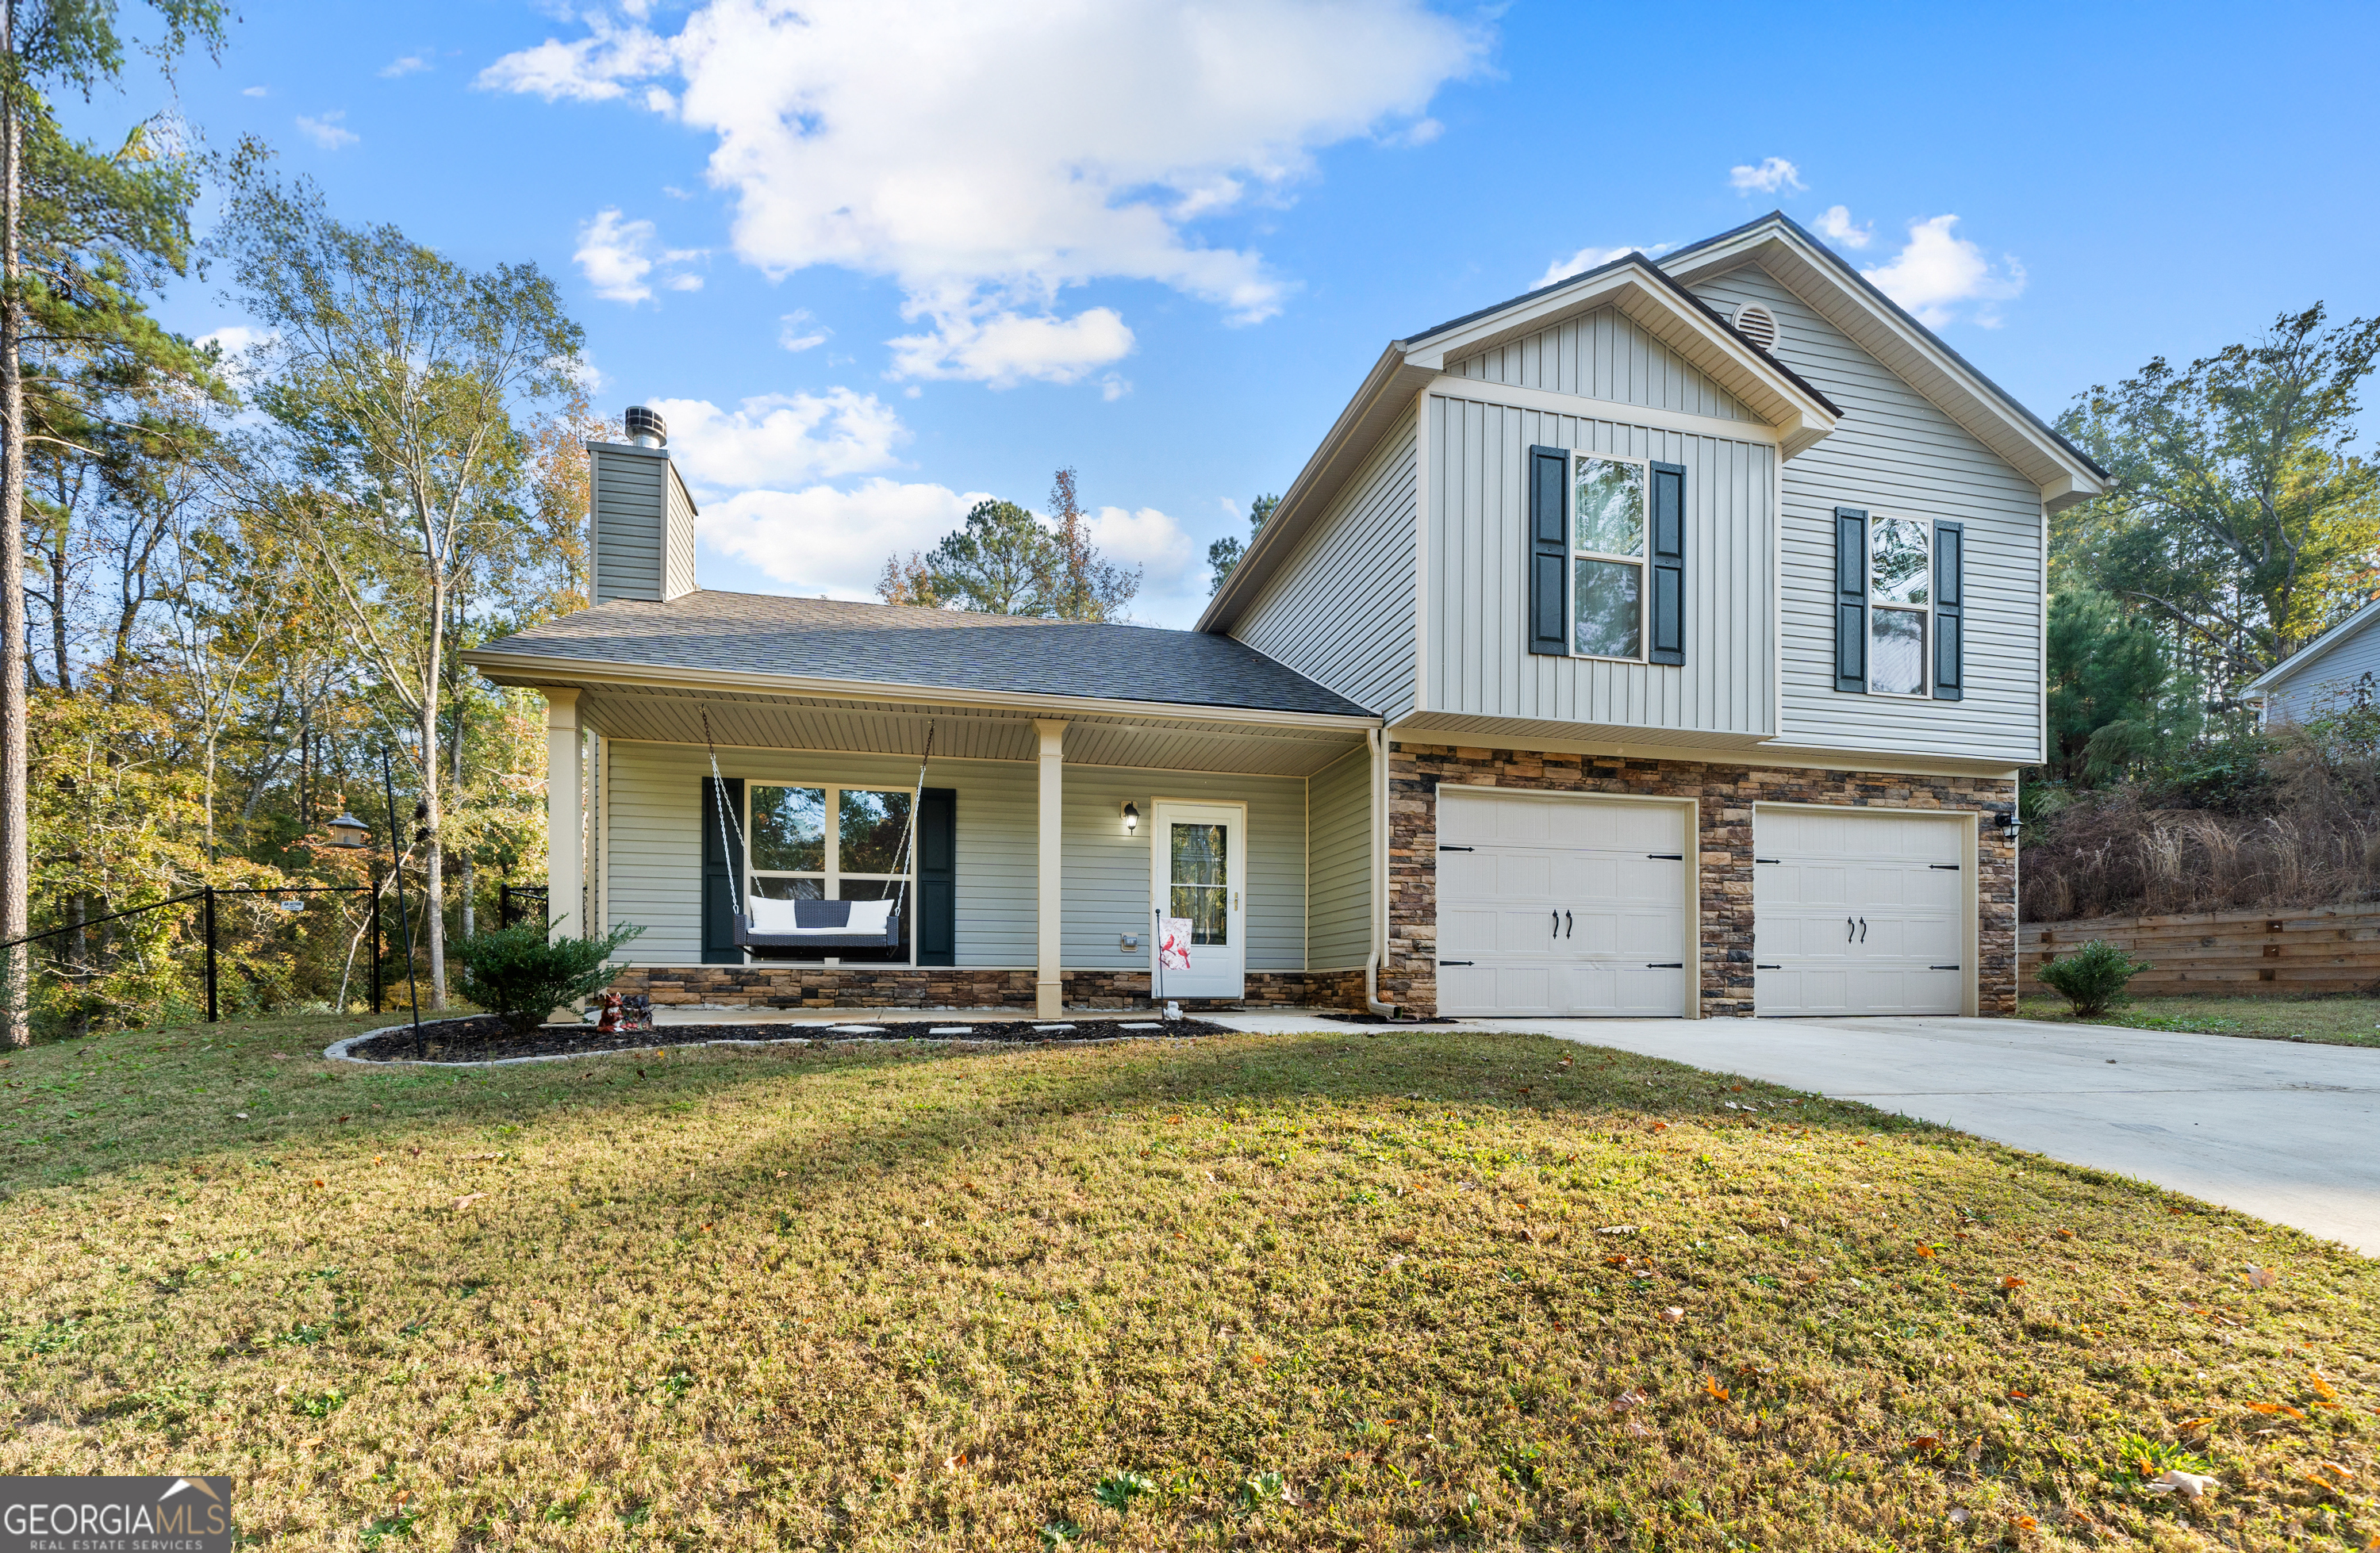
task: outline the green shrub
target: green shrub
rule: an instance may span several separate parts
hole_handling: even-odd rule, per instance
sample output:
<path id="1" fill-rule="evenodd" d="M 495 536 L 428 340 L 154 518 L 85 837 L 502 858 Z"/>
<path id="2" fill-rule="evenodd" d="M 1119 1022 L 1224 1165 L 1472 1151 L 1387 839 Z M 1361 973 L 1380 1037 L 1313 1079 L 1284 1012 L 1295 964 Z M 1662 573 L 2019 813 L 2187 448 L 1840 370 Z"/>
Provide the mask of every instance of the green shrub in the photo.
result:
<path id="1" fill-rule="evenodd" d="M 549 938 L 545 927 L 527 924 L 472 935 L 454 946 L 463 967 L 459 989 L 470 1001 L 504 1016 L 519 1035 L 532 1032 L 552 1010 L 601 990 L 612 978 L 607 961 L 620 947 L 643 933 L 643 928 L 627 924 L 599 939 Z"/>
<path id="2" fill-rule="evenodd" d="M 2078 1016 L 2090 1017 L 2103 1013 L 2113 1003 L 2122 1000 L 2128 981 L 2139 972 L 2152 968 L 2148 963 L 2134 960 L 2122 950 L 2104 940 L 2093 940 L 2072 953 L 2046 964 L 2037 974 L 2040 980 L 2066 998 Z"/>

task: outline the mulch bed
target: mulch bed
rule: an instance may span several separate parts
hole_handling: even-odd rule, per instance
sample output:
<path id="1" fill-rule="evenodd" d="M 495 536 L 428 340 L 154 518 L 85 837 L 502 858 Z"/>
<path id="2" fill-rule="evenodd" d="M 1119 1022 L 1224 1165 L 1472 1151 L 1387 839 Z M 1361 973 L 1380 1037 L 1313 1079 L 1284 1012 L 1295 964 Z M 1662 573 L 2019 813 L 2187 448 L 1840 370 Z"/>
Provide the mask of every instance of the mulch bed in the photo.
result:
<path id="1" fill-rule="evenodd" d="M 561 1056 L 650 1049 L 722 1040 L 828 1043 L 858 1039 L 903 1039 L 1049 1044 L 1121 1037 L 1232 1034 L 1228 1027 L 1200 1020 L 1080 1020 L 1065 1029 L 1041 1028 L 1035 1021 L 901 1021 L 853 1022 L 847 1026 L 787 1023 L 676 1025 L 640 1031 L 605 1033 L 587 1025 L 548 1024 L 528 1036 L 515 1036 L 506 1022 L 492 1014 L 424 1022 L 421 1026 L 430 1062 L 473 1062 L 537 1056 Z M 366 1062 L 419 1062 L 413 1029 L 408 1025 L 348 1048 L 347 1056 Z M 1162 1029 L 1123 1029 L 1125 1024 L 1164 1025 Z"/>

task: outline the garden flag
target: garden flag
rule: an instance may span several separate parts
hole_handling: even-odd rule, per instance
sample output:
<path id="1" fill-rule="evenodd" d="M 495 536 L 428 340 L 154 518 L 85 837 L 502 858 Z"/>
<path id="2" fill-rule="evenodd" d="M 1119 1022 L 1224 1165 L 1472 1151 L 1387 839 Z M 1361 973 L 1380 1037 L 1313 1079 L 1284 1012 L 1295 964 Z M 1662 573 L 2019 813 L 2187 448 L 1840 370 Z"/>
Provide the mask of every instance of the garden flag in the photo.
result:
<path id="1" fill-rule="evenodd" d="M 1165 917 L 1160 919 L 1159 952 L 1160 970 L 1186 971 L 1191 968 L 1190 948 L 1192 932 L 1191 919 L 1184 917 Z"/>

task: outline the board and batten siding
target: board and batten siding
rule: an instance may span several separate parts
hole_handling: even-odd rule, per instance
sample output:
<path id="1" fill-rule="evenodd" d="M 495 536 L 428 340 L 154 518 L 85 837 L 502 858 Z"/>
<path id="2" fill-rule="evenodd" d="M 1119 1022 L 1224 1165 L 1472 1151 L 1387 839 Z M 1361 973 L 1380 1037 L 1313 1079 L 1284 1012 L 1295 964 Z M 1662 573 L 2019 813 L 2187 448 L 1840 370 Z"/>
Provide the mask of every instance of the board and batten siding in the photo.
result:
<path id="1" fill-rule="evenodd" d="M 2266 723 L 2299 722 L 2353 705 L 2361 684 L 2368 675 L 2380 685 L 2380 620 L 2366 619 L 2344 640 L 2296 672 L 2278 680 L 2265 692 L 2264 715 Z"/>
<path id="2" fill-rule="evenodd" d="M 1494 388 L 1484 383 L 1475 401 L 1442 382 L 1430 394 L 1428 710 L 1435 712 L 1759 736 L 1772 732 L 1773 443 L 1642 427 L 1614 418 L 1615 406 L 1581 401 L 1579 415 L 1560 414 L 1493 402 Z M 1682 666 L 1533 655 L 1526 650 L 1526 556 L 1527 450 L 1533 443 L 1678 464 L 1686 467 L 1686 662 Z"/>
<path id="3" fill-rule="evenodd" d="M 1755 420 L 1740 402 L 1616 309 L 1605 308 L 1463 359 L 1447 369 L 1454 375 L 1728 419 Z"/>
<path id="4" fill-rule="evenodd" d="M 1394 717 L 1412 709 L 1415 668 L 1415 434 L 1409 417 L 1381 439 L 1357 477 L 1351 480 L 1232 628 L 1232 635 L 1251 647 L 1378 714 Z"/>
<path id="5" fill-rule="evenodd" d="M 2041 722 L 2044 510 L 2038 488 L 1757 266 L 1746 265 L 1694 287 L 1720 313 L 1755 302 L 1775 314 L 1780 334 L 1775 355 L 1844 410 L 1829 437 L 1786 463 L 1783 469 L 1780 743 L 1805 747 L 1989 758 L 2022 765 L 2041 759 Z M 1837 692 L 1834 686 L 1834 508 L 1863 508 L 1874 517 L 1901 516 L 1964 523 L 1965 698 L 1956 702 Z"/>
<path id="6" fill-rule="evenodd" d="M 1371 840 L 1369 827 L 1371 753 L 1359 748 L 1307 780 L 1307 969 L 1330 970 L 1361 967 L 1371 947 Z"/>
<path id="7" fill-rule="evenodd" d="M 1148 931 L 1151 802 L 1157 797 L 1241 802 L 1248 806 L 1247 967 L 1251 970 L 1303 969 L 1306 924 L 1305 812 L 1304 779 L 1070 766 L 1064 768 L 1064 922 L 1061 960 L 1068 969 L 1126 968 L 1147 965 L 1147 951 L 1121 952 L 1120 934 Z M 648 930 L 621 952 L 625 963 L 648 965 L 699 964 L 699 797 L 710 766 L 700 747 L 607 739 L 608 927 L 633 922 Z M 928 770 L 927 785 L 956 792 L 955 961 L 961 966 L 1031 967 L 1036 962 L 1038 768 L 1034 762 L 936 759 Z M 906 792 L 917 784 L 915 758 L 848 753 L 722 749 L 720 774 L 747 783 L 856 786 Z M 1144 821 L 1136 838 L 1123 834 L 1120 810 L 1127 798 L 1139 804 Z"/>

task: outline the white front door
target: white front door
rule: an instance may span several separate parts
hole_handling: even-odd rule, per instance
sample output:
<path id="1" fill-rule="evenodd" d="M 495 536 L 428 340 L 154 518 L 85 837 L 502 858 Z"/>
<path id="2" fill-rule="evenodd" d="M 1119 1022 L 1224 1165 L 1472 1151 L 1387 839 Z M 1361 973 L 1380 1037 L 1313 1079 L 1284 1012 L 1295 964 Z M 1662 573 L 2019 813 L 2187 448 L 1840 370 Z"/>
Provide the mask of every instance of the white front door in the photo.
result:
<path id="1" fill-rule="evenodd" d="M 1909 811 L 1761 808 L 1755 817 L 1755 1012 L 1762 1015 L 1959 1013 L 1966 979 L 1964 829 L 1958 817 Z"/>
<path id="2" fill-rule="evenodd" d="M 1245 879 L 1245 811 L 1243 806 L 1160 801 L 1154 805 L 1152 830 L 1151 966 L 1153 993 L 1160 999 L 1239 999 L 1245 992 L 1245 929 L 1244 882 Z M 1187 923 L 1179 945 L 1189 960 L 1187 966 L 1160 964 L 1165 932 L 1173 923 Z"/>
<path id="3" fill-rule="evenodd" d="M 1683 1015 L 1688 984 L 1687 807 L 1575 795 L 1464 790 L 1448 786 L 1439 790 L 1437 868 L 1439 1009 L 1450 1015 Z"/>

